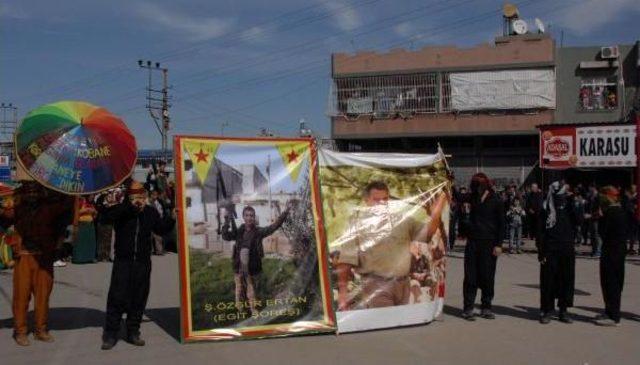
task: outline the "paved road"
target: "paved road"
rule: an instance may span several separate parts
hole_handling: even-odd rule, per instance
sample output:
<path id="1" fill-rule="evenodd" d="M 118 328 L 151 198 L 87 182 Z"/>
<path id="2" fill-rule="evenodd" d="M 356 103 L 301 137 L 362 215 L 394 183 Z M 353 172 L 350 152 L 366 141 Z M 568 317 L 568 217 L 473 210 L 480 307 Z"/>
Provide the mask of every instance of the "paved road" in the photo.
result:
<path id="1" fill-rule="evenodd" d="M 178 288 L 176 255 L 154 257 L 152 287 L 147 313 L 149 320 L 142 324 L 143 337 L 148 341 L 145 348 L 136 348 L 122 341 L 112 350 L 107 352 L 99 350 L 111 264 L 70 265 L 56 270 L 56 283 L 51 301 L 50 325 L 56 340 L 54 344 L 34 343 L 28 348 L 17 347 L 12 340 L 10 298 L 12 288 L 10 271 L 0 272 L 0 359 L 2 364 L 105 364 L 127 363 L 138 364 L 225 364 L 368 364 L 608 364 L 638 364 L 640 357 L 640 259 L 628 259 L 623 302 L 624 317 L 620 328 L 601 328 L 592 324 L 591 319 L 602 306 L 598 277 L 598 261 L 579 257 L 576 267 L 576 292 L 575 324 L 569 325 L 555 321 L 545 326 L 538 324 L 538 265 L 534 253 L 502 256 L 498 262 L 495 307 L 498 316 L 494 321 L 480 320 L 470 323 L 460 319 L 462 272 L 462 253 L 453 253 L 449 263 L 445 313 L 439 320 L 428 325 L 336 336 L 331 335 L 234 342 L 181 345 L 178 341 Z"/>

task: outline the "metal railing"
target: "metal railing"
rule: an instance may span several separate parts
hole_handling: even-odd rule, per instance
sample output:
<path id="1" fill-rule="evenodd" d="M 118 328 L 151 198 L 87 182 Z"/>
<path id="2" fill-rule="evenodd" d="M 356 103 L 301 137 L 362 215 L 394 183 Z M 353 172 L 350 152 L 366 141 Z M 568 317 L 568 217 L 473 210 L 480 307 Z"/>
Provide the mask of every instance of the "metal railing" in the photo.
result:
<path id="1" fill-rule="evenodd" d="M 387 118 L 393 116 L 406 117 L 413 114 L 424 113 L 435 113 L 441 108 L 440 101 L 441 88 L 439 82 L 438 73 L 432 72 L 430 73 L 423 73 L 400 75 L 368 76 L 335 78 L 330 92 L 329 115 L 334 116 L 344 115 L 349 116 L 370 115 L 374 117 Z"/>

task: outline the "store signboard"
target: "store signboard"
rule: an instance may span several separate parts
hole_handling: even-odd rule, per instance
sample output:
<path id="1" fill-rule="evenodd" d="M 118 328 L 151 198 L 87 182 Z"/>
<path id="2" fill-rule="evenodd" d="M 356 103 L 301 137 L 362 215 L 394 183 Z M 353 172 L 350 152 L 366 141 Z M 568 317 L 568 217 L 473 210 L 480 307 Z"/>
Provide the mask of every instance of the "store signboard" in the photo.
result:
<path id="1" fill-rule="evenodd" d="M 636 167 L 636 148 L 635 144 L 636 132 L 635 125 L 618 125 L 592 126 L 545 126 L 540 128 L 540 167 L 548 169 L 591 168 Z"/>

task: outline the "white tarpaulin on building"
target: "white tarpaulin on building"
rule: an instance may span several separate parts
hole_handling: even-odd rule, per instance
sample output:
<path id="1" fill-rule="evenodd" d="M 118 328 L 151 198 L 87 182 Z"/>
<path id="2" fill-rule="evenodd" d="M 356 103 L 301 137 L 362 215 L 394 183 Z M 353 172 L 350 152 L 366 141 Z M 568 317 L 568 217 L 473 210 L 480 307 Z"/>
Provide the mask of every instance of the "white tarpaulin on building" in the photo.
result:
<path id="1" fill-rule="evenodd" d="M 463 72 L 450 74 L 451 96 L 452 110 L 463 111 L 497 109 L 514 109 L 555 108 L 555 74 L 553 69 L 535 70 L 512 70 L 488 72 Z"/>

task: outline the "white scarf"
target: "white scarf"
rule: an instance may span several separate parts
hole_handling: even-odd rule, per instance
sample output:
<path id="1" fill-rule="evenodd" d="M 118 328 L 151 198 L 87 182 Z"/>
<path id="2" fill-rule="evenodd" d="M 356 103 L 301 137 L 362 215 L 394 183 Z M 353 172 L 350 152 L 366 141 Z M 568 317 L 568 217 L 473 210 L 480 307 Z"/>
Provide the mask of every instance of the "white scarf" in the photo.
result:
<path id="1" fill-rule="evenodd" d="M 565 185 L 561 187 L 560 183 L 561 182 L 557 181 L 552 183 L 549 187 L 547 198 L 543 204 L 543 208 L 547 211 L 546 228 L 550 228 L 554 227 L 557 221 L 556 208 L 553 200 L 554 195 L 562 195 L 566 194 L 567 190 L 567 186 Z"/>

